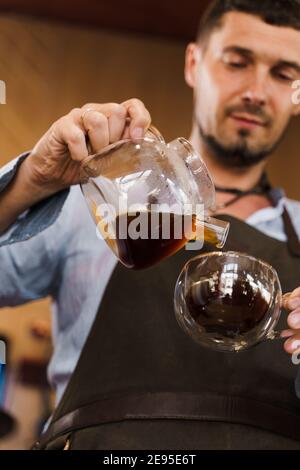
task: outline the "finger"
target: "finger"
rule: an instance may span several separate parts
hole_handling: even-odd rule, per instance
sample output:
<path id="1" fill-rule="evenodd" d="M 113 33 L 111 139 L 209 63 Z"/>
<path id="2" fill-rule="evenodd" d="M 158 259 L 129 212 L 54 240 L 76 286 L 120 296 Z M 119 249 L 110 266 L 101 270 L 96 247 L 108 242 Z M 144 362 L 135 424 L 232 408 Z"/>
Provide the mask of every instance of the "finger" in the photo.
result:
<path id="1" fill-rule="evenodd" d="M 300 288 L 298 288 L 293 291 L 293 292 L 285 294 L 282 299 L 282 307 L 288 310 L 294 310 L 300 307 Z"/>
<path id="2" fill-rule="evenodd" d="M 290 313 L 287 319 L 288 324 L 290 328 L 295 329 L 300 329 L 300 308 L 297 308 Z"/>
<path id="3" fill-rule="evenodd" d="M 81 117 L 84 128 L 88 136 L 91 147 L 93 152 L 97 152 L 101 150 L 105 146 L 109 145 L 109 131 L 108 120 L 106 116 L 98 111 L 97 111 L 91 109 L 83 113 Z"/>
<path id="4" fill-rule="evenodd" d="M 71 133 L 70 137 L 68 137 L 68 139 L 67 143 L 70 155 L 73 160 L 80 162 L 85 159 L 88 155 L 89 154 L 88 149 L 86 143 L 86 139 L 84 134 L 81 129 L 75 126 L 74 125 L 74 129 L 70 131 Z"/>
<path id="5" fill-rule="evenodd" d="M 287 353 L 292 354 L 298 349 L 300 348 L 300 333 L 298 329 L 298 332 L 288 339 L 284 344 L 284 348 Z"/>
<path id="6" fill-rule="evenodd" d="M 122 107 L 123 106 L 117 103 L 103 103 L 105 104 L 97 103 L 87 103 L 80 108 L 81 110 L 81 114 L 88 110 L 92 110 L 97 111 L 103 114 L 107 117 L 108 117 L 113 113 L 120 107 Z"/>
<path id="7" fill-rule="evenodd" d="M 65 117 L 57 121 L 50 130 L 50 145 L 55 149 L 57 146 L 57 150 L 62 150 L 58 147 L 67 145 L 69 150 L 71 159 L 79 162 L 88 156 L 88 151 L 86 143 L 85 134 L 81 127 L 77 125 L 71 120 Z"/>
<path id="8" fill-rule="evenodd" d="M 125 127 L 123 132 L 122 139 L 130 139 L 130 118 L 127 118 Z"/>
<path id="9" fill-rule="evenodd" d="M 125 130 L 127 126 L 126 115 L 127 117 L 127 111 L 125 107 L 120 104 L 114 103 L 100 104 L 94 103 L 90 103 L 82 106 L 82 114 L 81 116 L 83 120 L 86 114 L 92 111 L 97 111 L 107 117 L 108 121 L 109 135 L 109 143 L 113 143 L 124 138 Z"/>
<path id="10" fill-rule="evenodd" d="M 296 297 L 296 296 L 300 297 L 300 287 L 297 288 L 291 292 L 291 297 Z"/>
<path id="11" fill-rule="evenodd" d="M 287 329 L 282 331 L 280 337 L 283 338 L 289 338 L 295 334 L 295 330 L 291 329 Z"/>
<path id="12" fill-rule="evenodd" d="M 129 135 L 132 138 L 142 138 L 150 125 L 151 121 L 151 117 L 150 114 L 143 103 L 139 100 L 134 98 L 126 101 L 121 104 L 127 109 L 127 115 L 130 117 Z"/>
<path id="13" fill-rule="evenodd" d="M 110 143 L 114 143 L 122 139 L 127 125 L 126 116 L 127 112 L 125 107 L 120 105 L 115 105 L 117 106 L 109 116 L 108 119 L 109 135 L 109 139 Z"/>
<path id="14" fill-rule="evenodd" d="M 121 106 L 125 108 L 127 116 L 129 117 L 129 123 L 124 128 L 122 136 L 117 138 L 114 135 L 113 138 L 118 140 L 121 138 L 125 139 L 130 137 L 135 138 L 143 137 L 151 122 L 151 118 L 150 114 L 143 103 L 139 100 L 134 98 L 126 101 L 119 105 L 115 103 L 108 103 L 104 104 L 94 103 L 90 103 L 86 104 L 81 108 L 83 112 L 87 110 L 93 110 L 98 111 L 105 115 L 105 116 L 110 117 L 116 110 L 116 106 Z M 133 131 L 134 129 L 138 129 L 134 132 Z"/>

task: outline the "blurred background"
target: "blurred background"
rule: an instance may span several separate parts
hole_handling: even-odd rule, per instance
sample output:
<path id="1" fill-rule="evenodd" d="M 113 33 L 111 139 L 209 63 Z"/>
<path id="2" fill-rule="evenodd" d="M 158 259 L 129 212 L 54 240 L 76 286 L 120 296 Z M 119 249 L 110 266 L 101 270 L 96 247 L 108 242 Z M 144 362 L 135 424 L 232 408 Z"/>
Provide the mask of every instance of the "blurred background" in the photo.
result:
<path id="1" fill-rule="evenodd" d="M 136 0 L 84 1 L 56 0 L 41 2 L 37 0 L 0 0 L 0 79 L 6 83 L 6 104 L 0 105 L 0 167 L 20 153 L 31 148 L 52 122 L 75 107 L 79 107 L 88 102 L 120 102 L 132 97 L 142 99 L 152 114 L 153 122 L 168 140 L 181 136 L 189 138 L 192 110 L 192 91 L 185 85 L 183 73 L 185 47 L 195 36 L 199 16 L 209 0 L 186 0 L 182 2 L 167 0 Z M 5 308 L 0 310 L 0 339 L 5 338 L 9 351 L 5 380 L 5 394 L 2 399 L 2 406 L 15 417 L 17 425 L 6 437 L 1 437 L 1 415 L 0 420 L 0 449 L 25 449 L 29 447 L 51 410 L 54 398 L 46 383 L 46 368 L 51 352 L 51 323 L 49 311 L 50 303 L 48 299 L 12 309 Z M 290 197 L 300 200 L 300 189 L 298 180 L 300 165 L 298 153 L 300 120 L 295 120 L 290 127 L 288 134 L 269 165 L 269 173 L 273 184 L 283 186 Z"/>

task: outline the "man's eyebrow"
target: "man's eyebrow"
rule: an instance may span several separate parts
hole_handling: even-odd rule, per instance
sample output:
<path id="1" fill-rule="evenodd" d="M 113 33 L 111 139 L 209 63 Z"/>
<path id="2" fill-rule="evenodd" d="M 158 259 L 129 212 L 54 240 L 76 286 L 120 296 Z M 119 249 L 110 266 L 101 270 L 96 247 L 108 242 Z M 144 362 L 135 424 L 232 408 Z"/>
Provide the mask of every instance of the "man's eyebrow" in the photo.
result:
<path id="1" fill-rule="evenodd" d="M 245 56 L 251 57 L 255 55 L 254 54 L 252 50 L 238 46 L 232 45 L 232 46 L 225 47 L 223 51 L 224 53 L 229 52 L 234 52 L 242 55 Z"/>

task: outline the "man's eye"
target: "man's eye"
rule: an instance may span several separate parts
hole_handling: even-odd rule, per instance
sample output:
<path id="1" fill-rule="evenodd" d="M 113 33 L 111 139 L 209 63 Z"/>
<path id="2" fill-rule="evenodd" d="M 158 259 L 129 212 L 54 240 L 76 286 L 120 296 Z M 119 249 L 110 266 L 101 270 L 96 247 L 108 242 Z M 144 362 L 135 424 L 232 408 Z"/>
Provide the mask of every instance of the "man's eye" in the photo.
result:
<path id="1" fill-rule="evenodd" d="M 242 62 L 230 62 L 227 64 L 231 67 L 236 68 L 245 68 L 247 64 Z"/>
<path id="2" fill-rule="evenodd" d="M 245 57 L 244 57 L 240 54 L 233 52 L 228 52 L 224 54 L 222 58 L 225 65 L 226 66 L 230 68 L 241 69 L 247 67 L 249 60 Z"/>
<path id="3" fill-rule="evenodd" d="M 280 73 L 277 73 L 277 77 L 281 80 L 286 81 L 293 81 L 293 77 L 292 77 L 289 75 L 282 73 L 278 72 Z"/>
<path id="4" fill-rule="evenodd" d="M 291 70 L 280 68 L 274 68 L 273 73 L 276 78 L 282 81 L 289 82 L 290 82 L 296 79 L 296 75 L 293 70 Z"/>

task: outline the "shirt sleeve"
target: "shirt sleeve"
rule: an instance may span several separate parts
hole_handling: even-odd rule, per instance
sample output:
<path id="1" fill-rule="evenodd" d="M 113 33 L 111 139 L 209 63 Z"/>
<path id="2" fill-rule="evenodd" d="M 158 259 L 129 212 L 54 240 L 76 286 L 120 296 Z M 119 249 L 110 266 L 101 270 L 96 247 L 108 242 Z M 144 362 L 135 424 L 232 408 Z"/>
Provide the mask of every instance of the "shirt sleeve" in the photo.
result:
<path id="1" fill-rule="evenodd" d="M 69 194 L 69 189 L 66 189 L 43 200 L 29 209 L 24 213 L 20 215 L 13 225 L 5 232 L 0 237 L 0 246 L 10 245 L 17 242 L 28 240 L 46 229 L 54 223 L 59 215 Z M 5 189 L 12 180 L 16 174 L 20 165 L 30 152 L 26 152 L 19 157 L 9 163 L 0 170 L 0 193 Z"/>
<path id="2" fill-rule="evenodd" d="M 57 222 L 50 227 L 29 240 L 0 247 L 0 307 L 4 307 L 20 305 L 35 300 L 49 296 L 53 296 L 60 282 L 61 262 L 60 250 L 56 249 L 55 245 L 59 245 L 62 238 L 62 234 Z"/>
<path id="3" fill-rule="evenodd" d="M 20 305 L 30 301 L 39 299 L 53 294 L 58 287 L 60 281 L 61 263 L 63 251 L 68 240 L 68 234 L 69 230 L 65 223 L 64 217 L 60 215 L 69 194 L 69 189 L 48 198 L 21 214 L 14 224 L 0 237 L 0 307 Z M 6 187 L 15 175 L 21 162 L 27 157 L 27 153 L 14 160 L 0 170 L 0 194 Z"/>

